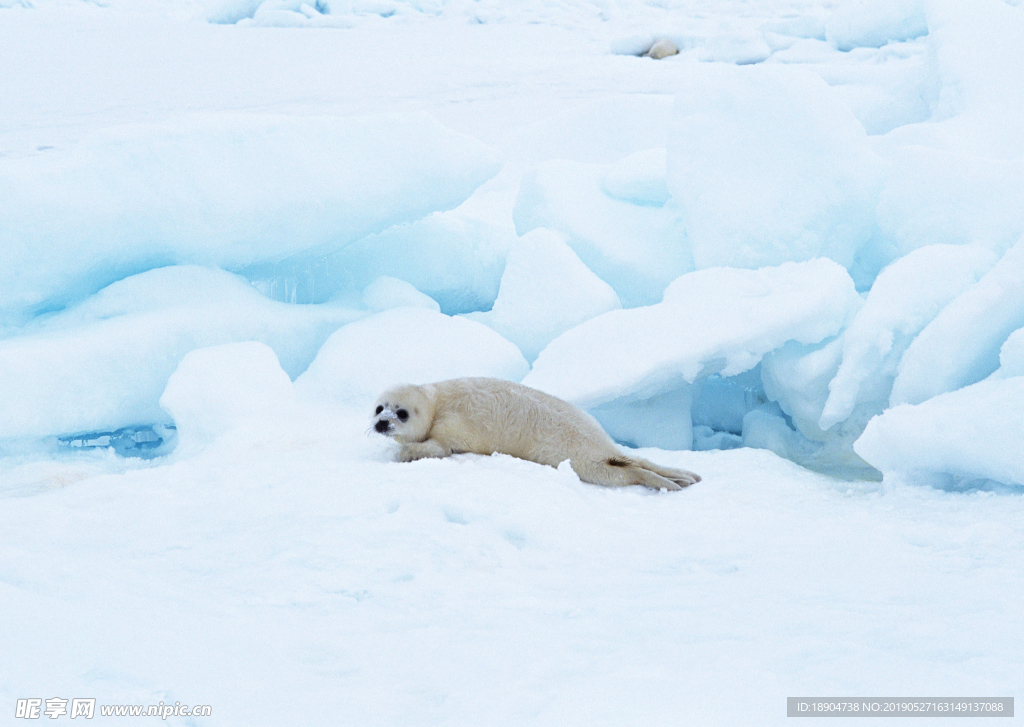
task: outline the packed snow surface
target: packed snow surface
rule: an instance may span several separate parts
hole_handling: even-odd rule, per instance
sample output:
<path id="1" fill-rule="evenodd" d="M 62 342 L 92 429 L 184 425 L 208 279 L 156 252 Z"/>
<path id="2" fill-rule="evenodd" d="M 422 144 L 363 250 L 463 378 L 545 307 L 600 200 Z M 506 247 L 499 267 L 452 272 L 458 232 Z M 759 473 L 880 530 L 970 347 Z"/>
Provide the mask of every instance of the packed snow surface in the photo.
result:
<path id="1" fill-rule="evenodd" d="M 383 446 L 362 435 L 368 416 L 318 418 L 309 412 L 226 433 L 197 456 L 123 474 L 89 477 L 88 463 L 63 462 L 31 496 L 4 500 L 2 556 L 0 699 L 87 696 L 103 704 L 211 704 L 210 719 L 167 719 L 168 724 L 261 725 L 350 721 L 378 724 L 650 724 L 692 719 L 704 724 L 785 724 L 785 696 L 815 693 L 1019 694 L 1024 666 L 1019 644 L 1024 635 L 1016 604 L 1023 585 L 1022 499 L 985 492 L 950 493 L 900 485 L 884 490 L 815 475 L 760 449 L 645 455 L 701 472 L 704 483 L 673 494 L 607 490 L 582 484 L 571 473 L 504 457 L 461 456 L 396 466 Z"/>
<path id="2" fill-rule="evenodd" d="M 0 0 L 0 630 L 0 710 L 17 710 L 18 700 L 96 698 L 98 724 L 102 705 L 211 705 L 210 717 L 168 716 L 175 725 L 784 725 L 787 695 L 1019 695 L 1024 692 L 1024 524 L 1024 56 L 1024 11 L 1019 0 L 332 0 Z M 583 485 L 566 462 L 556 469 L 495 454 L 396 464 L 394 445 L 371 431 L 373 399 L 388 385 L 470 375 L 519 380 L 584 405 L 616 440 L 651 460 L 696 471 L 704 480 L 677 494 Z M 658 60 L 646 54 L 664 39 L 680 52 Z"/>

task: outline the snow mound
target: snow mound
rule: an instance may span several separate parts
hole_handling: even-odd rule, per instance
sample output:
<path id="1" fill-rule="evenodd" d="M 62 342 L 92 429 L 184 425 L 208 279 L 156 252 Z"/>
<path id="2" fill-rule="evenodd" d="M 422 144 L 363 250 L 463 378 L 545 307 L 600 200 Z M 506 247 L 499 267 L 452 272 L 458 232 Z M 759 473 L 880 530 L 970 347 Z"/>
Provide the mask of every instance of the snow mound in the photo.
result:
<path id="1" fill-rule="evenodd" d="M 527 125 L 514 132 L 509 144 L 509 155 L 536 162 L 555 159 L 589 163 L 611 164 L 642 150 L 666 147 L 672 114 L 673 98 L 667 93 L 649 93 L 645 94 L 624 94 L 597 101 L 580 102 L 569 105 L 567 99 L 560 97 L 558 105 L 563 111 Z"/>
<path id="2" fill-rule="evenodd" d="M 811 469 L 844 479 L 871 480 L 879 477 L 879 473 L 859 457 L 853 450 L 853 443 L 862 433 L 869 419 L 884 408 L 884 402 L 874 402 L 856 407 L 847 418 L 824 431 L 818 425 L 829 392 L 828 385 L 838 371 L 843 353 L 843 338 L 838 336 L 813 345 L 790 342 L 765 356 L 761 364 L 760 371 L 766 404 L 752 407 L 743 420 L 743 445 L 750 447 L 764 447 Z"/>
<path id="3" fill-rule="evenodd" d="M 828 384 L 835 376 L 840 364 L 843 349 L 841 339 L 835 338 L 819 344 L 806 345 L 793 341 L 767 354 L 762 362 L 761 371 L 762 381 L 766 395 L 778 404 L 791 419 L 797 430 L 809 440 L 822 441 L 827 438 L 817 425 L 828 394 Z"/>
<path id="4" fill-rule="evenodd" d="M 509 252 L 498 295 L 491 311 L 466 314 L 467 318 L 485 324 L 518 346 L 528 361 L 533 361 L 544 347 L 563 332 L 591 318 L 621 306 L 615 291 L 588 268 L 557 233 L 538 227 L 520 238 Z"/>
<path id="5" fill-rule="evenodd" d="M 806 13 L 796 14 L 776 20 L 765 23 L 763 27 L 766 35 L 772 34 L 790 38 L 811 39 L 822 41 L 826 40 L 826 19 L 809 8 Z"/>
<path id="6" fill-rule="evenodd" d="M 251 427 L 276 418 L 296 407 L 295 394 L 291 380 L 281 367 L 273 350 L 261 342 L 252 341 L 226 344 L 194 350 L 184 356 L 171 376 L 159 401 L 160 406 L 171 416 L 177 429 L 176 454 L 193 454 L 227 431 L 239 425 Z"/>
<path id="7" fill-rule="evenodd" d="M 776 43 L 785 45 L 773 54 L 770 63 L 788 63 L 813 68 L 832 87 L 836 94 L 851 110 L 870 136 L 882 135 L 902 125 L 920 122 L 931 118 L 930 102 L 935 100 L 937 82 L 934 71 L 927 63 L 927 43 L 925 39 L 900 43 L 891 43 L 880 49 L 861 49 L 852 53 L 843 53 L 822 40 L 806 39 L 798 41 L 780 36 L 769 36 Z"/>
<path id="8" fill-rule="evenodd" d="M 885 155 L 892 165 L 880 197 L 878 215 L 879 228 L 904 254 L 924 245 L 936 243 L 962 244 L 975 242 L 1000 252 L 1005 250 L 1024 234 L 1024 160 L 991 159 L 917 146 L 892 149 Z"/>
<path id="9" fill-rule="evenodd" d="M 693 428 L 691 412 L 693 397 L 692 387 L 684 385 L 679 389 L 643 399 L 617 401 L 593 408 L 590 412 L 601 424 L 608 434 L 617 441 L 631 447 L 654 447 L 673 450 L 688 450 L 693 448 Z"/>
<path id="10" fill-rule="evenodd" d="M 966 3 L 956 0 L 929 0 L 927 6 L 929 66 L 936 76 L 936 97 L 933 101 L 933 115 L 929 121 L 896 129 L 887 141 L 893 145 L 918 145 L 939 149 L 962 156 L 1010 160 L 1019 159 L 1024 152 L 1024 137 L 1018 131 L 1024 124 L 1024 66 L 1019 59 L 1020 38 L 1024 36 L 1024 10 L 1000 0 L 976 0 Z"/>
<path id="11" fill-rule="evenodd" d="M 305 400 L 335 405 L 363 405 L 389 387 L 403 383 L 419 384 L 466 376 L 486 376 L 518 381 L 527 373 L 529 366 L 516 346 L 482 324 L 459 317 L 452 317 L 424 308 L 398 308 L 373 315 L 339 329 L 323 345 L 312 364 L 295 382 L 296 389 Z"/>
<path id="12" fill-rule="evenodd" d="M 1019 158 L 1024 151 L 1024 138 L 1016 131 L 1024 120 L 1024 64 L 1019 63 L 1019 41 L 1024 35 L 1024 9 L 996 0 L 979 0 L 970 4 L 949 0 L 931 0 L 928 6 L 929 26 L 936 25 L 935 60 L 942 83 L 936 115 L 940 118 L 957 113 L 961 118 L 950 127 L 973 133 L 961 134 L 952 141 L 962 149 L 974 150 L 980 155 L 1006 159 Z"/>
<path id="13" fill-rule="evenodd" d="M 1015 376 L 1024 376 L 1024 328 L 1020 328 L 1010 335 L 1004 343 L 1000 351 L 1000 368 L 993 374 L 993 378 L 1007 378 Z"/>
<path id="14" fill-rule="evenodd" d="M 697 52 L 697 57 L 700 61 L 710 63 L 724 63 L 742 65 L 757 64 L 766 60 L 772 55 L 772 49 L 765 39 L 761 31 L 734 32 L 713 33 L 706 38 Z"/>
<path id="15" fill-rule="evenodd" d="M 112 284 L 77 307 L 51 317 L 18 336 L 0 341 L 0 378 L 6 383 L 0 395 L 0 439 L 34 437 L 95 431 L 112 431 L 129 425 L 167 422 L 167 415 L 158 402 L 168 380 L 182 358 L 191 350 L 224 343 L 257 340 L 272 347 L 288 375 L 297 377 L 315 357 L 318 349 L 333 331 L 361 314 L 335 305 L 294 306 L 268 300 L 239 277 L 226 272 L 194 266 L 177 266 L 152 270 Z"/>
<path id="16" fill-rule="evenodd" d="M 217 24 L 234 24 L 246 18 L 251 18 L 259 7 L 263 4 L 264 0 L 211 0 L 205 6 L 205 17 L 209 22 Z"/>
<path id="17" fill-rule="evenodd" d="M 891 41 L 902 41 L 928 34 L 928 28 L 923 0 L 854 0 L 838 6 L 826 22 L 825 30 L 826 38 L 833 46 L 842 51 L 849 51 L 859 47 L 880 47 Z"/>
<path id="18" fill-rule="evenodd" d="M 755 409 L 745 415 L 743 421 L 743 434 L 742 443 L 744 447 L 768 450 L 788 459 L 799 462 L 807 460 L 813 451 L 813 445 L 790 427 L 782 417 L 763 410 Z"/>
<path id="19" fill-rule="evenodd" d="M 233 269 L 314 249 L 332 250 L 396 224 L 416 220 L 434 211 L 456 207 L 499 169 L 494 152 L 477 140 L 451 132 L 425 113 L 356 117 L 297 117 L 226 114 L 195 115 L 163 123 L 110 128 L 75 147 L 0 162 L 0 317 L 59 308 L 129 274 L 172 263 L 195 263 Z"/>
<path id="20" fill-rule="evenodd" d="M 723 266 L 754 268 L 826 256 L 849 268 L 859 248 L 870 239 L 883 171 L 882 160 L 871 151 L 864 128 L 826 83 L 808 70 L 778 64 L 746 67 L 700 65 L 688 69 L 687 77 L 676 97 L 676 119 L 668 149 L 668 185 L 675 202 L 682 208 L 696 269 Z"/>
<path id="21" fill-rule="evenodd" d="M 835 376 L 828 384 L 828 398 L 823 405 L 818 425 L 822 431 L 849 417 L 858 403 L 866 401 L 880 402 L 879 412 L 885 408 L 900 359 L 917 334 L 951 301 L 985 274 L 995 264 L 996 256 L 984 248 L 968 246 L 932 245 L 917 250 L 899 259 L 881 272 L 875 281 L 863 306 L 842 336 L 842 359 Z"/>
<path id="22" fill-rule="evenodd" d="M 220 24 L 234 24 L 264 27 L 337 27 L 344 28 L 353 27 L 354 23 L 352 19 L 344 15 L 331 13 L 331 5 L 325 0 L 313 0 L 308 3 L 301 0 L 217 0 L 208 4 L 206 15 L 209 22 Z"/>
<path id="23" fill-rule="evenodd" d="M 603 191 L 611 197 L 639 205 L 663 206 L 670 197 L 667 182 L 667 149 L 658 148 L 638 152 L 623 159 L 612 166 L 604 177 L 602 184 Z"/>
<path id="24" fill-rule="evenodd" d="M 635 204 L 608 196 L 602 188 L 605 181 L 616 169 L 606 165 L 549 160 L 524 176 L 513 212 L 517 234 L 522 235 L 540 226 L 563 234 L 569 245 L 589 268 L 614 288 L 624 306 L 648 305 L 657 301 L 668 283 L 693 268 L 685 232 L 675 211 L 668 208 Z"/>
<path id="25" fill-rule="evenodd" d="M 255 10 L 250 18 L 244 18 L 239 21 L 239 25 L 251 25 L 265 27 L 338 27 L 347 28 L 355 25 L 352 19 L 341 15 L 331 14 L 328 3 L 317 0 L 313 3 L 307 3 L 300 0 L 264 0 Z"/>
<path id="26" fill-rule="evenodd" d="M 890 400 L 891 405 L 906 403 L 917 404 L 939 394 L 955 390 L 981 380 L 999 368 L 999 348 L 1011 333 L 1024 325 L 1024 237 L 976 283 L 968 288 L 950 303 L 923 329 L 906 350 L 893 385 Z"/>
<path id="27" fill-rule="evenodd" d="M 761 366 L 757 366 L 747 371 L 731 377 L 711 376 L 696 381 L 693 387 L 693 405 L 691 411 L 695 433 L 698 427 L 705 427 L 715 432 L 737 435 L 742 434 L 743 418 L 750 410 L 765 406 L 777 412 L 778 406 L 774 403 L 769 404 L 765 395 L 762 382 Z"/>
<path id="28" fill-rule="evenodd" d="M 511 228 L 474 219 L 454 210 L 450 212 L 432 214 L 416 222 L 397 225 L 359 240 L 332 254 L 300 256 L 288 261 L 251 267 L 241 272 L 269 297 L 278 298 L 280 292 L 299 288 L 298 302 L 320 302 L 333 298 L 352 304 L 359 303 L 359 294 L 380 277 L 399 278 L 436 301 L 447 315 L 491 308 L 497 294 L 507 253 L 516 237 Z"/>
<path id="29" fill-rule="evenodd" d="M 885 474 L 900 473 L 930 484 L 941 486 L 978 485 L 987 480 L 1010 485 L 1024 485 L 1024 386 L 1024 377 L 1016 376 L 1011 378 L 982 381 L 959 390 L 938 395 L 919 405 L 900 405 L 871 420 L 854 446 L 858 454 Z"/>
<path id="30" fill-rule="evenodd" d="M 731 376 L 753 368 L 765 354 L 791 340 L 813 344 L 837 333 L 861 304 L 847 271 L 828 259 L 819 259 L 757 270 L 714 268 L 683 275 L 667 288 L 662 302 L 648 307 L 608 312 L 564 333 L 541 352 L 524 383 L 589 409 L 621 398 L 646 399 L 712 374 Z"/>
<path id="31" fill-rule="evenodd" d="M 440 306 L 435 300 L 417 290 L 414 286 L 402 280 L 387 276 L 381 276 L 363 290 L 362 299 L 365 306 L 371 310 L 378 312 L 398 307 L 421 307 L 440 312 Z"/>

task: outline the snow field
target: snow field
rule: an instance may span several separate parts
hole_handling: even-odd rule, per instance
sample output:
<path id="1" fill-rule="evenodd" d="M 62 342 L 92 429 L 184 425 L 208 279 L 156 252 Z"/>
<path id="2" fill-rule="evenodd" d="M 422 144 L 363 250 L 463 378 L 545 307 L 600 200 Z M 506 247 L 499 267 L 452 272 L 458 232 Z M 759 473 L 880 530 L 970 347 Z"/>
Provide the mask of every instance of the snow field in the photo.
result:
<path id="1" fill-rule="evenodd" d="M 897 485 L 888 489 L 840 484 L 757 450 L 643 454 L 704 473 L 706 486 L 668 495 L 590 488 L 569 473 L 503 457 L 463 456 L 396 467 L 379 441 L 347 434 L 368 419 L 335 409 L 329 418 L 306 411 L 299 418 L 280 416 L 261 431 L 236 427 L 190 458 L 8 502 L 3 511 L 4 608 L 20 616 L 0 621 L 7 655 L 0 676 L 4 699 L 37 692 L 89 694 L 104 702 L 213 703 L 212 725 L 271 724 L 332 718 L 388 724 L 564 724 L 580 717 L 596 724 L 644 724 L 692 718 L 708 724 L 783 723 L 785 695 L 837 688 L 868 694 L 891 689 L 1015 693 L 1021 684 L 1020 621 L 1002 608 L 1021 589 L 1019 501 L 983 493 L 940 493 Z"/>

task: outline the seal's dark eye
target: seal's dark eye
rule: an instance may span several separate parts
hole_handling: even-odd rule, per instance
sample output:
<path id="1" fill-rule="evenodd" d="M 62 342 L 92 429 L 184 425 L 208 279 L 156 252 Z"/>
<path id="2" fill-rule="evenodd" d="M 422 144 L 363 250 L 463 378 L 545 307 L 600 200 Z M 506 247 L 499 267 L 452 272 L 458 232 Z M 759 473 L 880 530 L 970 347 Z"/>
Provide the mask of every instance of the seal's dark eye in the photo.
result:
<path id="1" fill-rule="evenodd" d="M 378 405 L 375 411 L 375 415 L 379 415 L 383 411 L 383 407 L 382 405 Z"/>
<path id="2" fill-rule="evenodd" d="M 407 420 L 409 415 L 407 410 L 403 409 L 398 409 L 396 413 L 397 417 L 403 422 Z"/>

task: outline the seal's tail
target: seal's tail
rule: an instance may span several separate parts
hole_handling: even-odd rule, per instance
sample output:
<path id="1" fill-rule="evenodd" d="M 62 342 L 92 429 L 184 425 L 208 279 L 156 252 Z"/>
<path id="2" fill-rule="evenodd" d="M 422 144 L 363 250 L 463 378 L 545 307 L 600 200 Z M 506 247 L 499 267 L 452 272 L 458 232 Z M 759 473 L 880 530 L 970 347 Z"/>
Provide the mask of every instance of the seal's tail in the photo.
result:
<path id="1" fill-rule="evenodd" d="M 641 458 L 634 458 L 622 456 L 615 456 L 607 459 L 607 464 L 613 467 L 634 467 L 644 469 L 673 482 L 681 487 L 685 487 L 701 481 L 701 477 L 695 473 L 685 470 L 666 467 L 658 465 Z"/>

